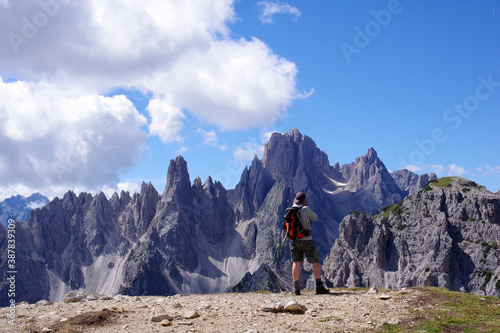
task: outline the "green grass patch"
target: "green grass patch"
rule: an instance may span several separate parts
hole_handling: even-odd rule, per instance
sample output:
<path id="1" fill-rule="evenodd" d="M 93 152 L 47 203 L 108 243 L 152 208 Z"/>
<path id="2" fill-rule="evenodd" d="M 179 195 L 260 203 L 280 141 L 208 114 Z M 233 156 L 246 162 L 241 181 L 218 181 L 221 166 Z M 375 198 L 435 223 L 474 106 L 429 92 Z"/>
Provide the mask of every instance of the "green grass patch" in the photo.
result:
<path id="1" fill-rule="evenodd" d="M 439 178 L 435 184 L 435 186 L 442 187 L 452 187 L 452 184 L 451 184 L 454 179 L 456 179 L 456 177 L 441 177 L 443 178 Z"/>
<path id="2" fill-rule="evenodd" d="M 443 178 L 439 178 L 436 183 L 434 183 L 435 186 L 442 187 L 451 187 L 451 183 L 454 182 L 452 181 L 458 177 L 441 177 Z"/>
<path id="3" fill-rule="evenodd" d="M 423 189 L 426 191 L 428 191 L 432 189 L 432 186 L 435 186 L 444 188 L 448 188 L 452 187 L 452 182 L 458 177 L 443 177 L 436 180 L 431 180 L 425 185 Z"/>
<path id="4" fill-rule="evenodd" d="M 402 328 L 399 325 L 395 324 L 384 323 L 381 327 L 380 330 L 382 332 L 402 332 Z"/>
<path id="5" fill-rule="evenodd" d="M 431 303 L 436 303 L 435 308 L 430 310 L 416 311 L 419 315 L 424 315 L 427 319 L 418 324 L 417 328 L 414 332 L 422 331 L 427 332 L 500 332 L 500 299 L 495 297 L 487 296 L 481 296 L 470 294 L 464 294 L 433 287 L 417 288 L 426 290 L 428 293 L 427 297 Z"/>
<path id="6" fill-rule="evenodd" d="M 337 321 L 342 321 L 343 319 L 332 316 L 325 316 L 327 317 L 323 317 L 319 319 L 319 322 Z"/>
<path id="7" fill-rule="evenodd" d="M 400 202 L 394 205 L 392 205 L 382 208 L 381 212 L 382 214 L 385 218 L 389 218 L 390 213 L 392 212 L 397 215 L 401 215 L 405 210 L 405 209 L 406 208 L 402 207 L 403 201 Z"/>

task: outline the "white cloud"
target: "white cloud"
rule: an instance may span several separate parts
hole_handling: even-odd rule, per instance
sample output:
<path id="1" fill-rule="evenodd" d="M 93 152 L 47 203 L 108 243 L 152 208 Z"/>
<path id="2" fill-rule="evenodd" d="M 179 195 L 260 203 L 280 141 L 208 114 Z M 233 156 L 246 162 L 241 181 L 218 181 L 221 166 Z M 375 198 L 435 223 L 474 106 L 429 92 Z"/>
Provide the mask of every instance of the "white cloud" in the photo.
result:
<path id="1" fill-rule="evenodd" d="M 443 174 L 445 168 L 443 165 L 437 164 L 433 164 L 435 165 L 427 165 L 425 166 L 428 171 L 434 173 L 438 175 Z"/>
<path id="2" fill-rule="evenodd" d="M 482 176 L 494 175 L 495 174 L 500 174 L 500 166 L 493 167 L 489 165 L 485 165 L 484 167 L 480 166 L 478 167 L 477 171 L 481 173 Z"/>
<path id="3" fill-rule="evenodd" d="M 463 175 L 466 171 L 464 168 L 459 166 L 455 164 L 451 164 L 453 165 L 448 165 L 449 173 L 450 175 L 455 176 L 459 176 Z"/>
<path id="4" fill-rule="evenodd" d="M 131 196 L 135 193 L 136 193 L 140 192 L 141 186 L 133 181 L 128 180 L 125 182 L 120 182 L 115 186 L 117 187 L 104 186 L 101 191 L 105 194 L 109 200 L 116 191 L 120 195 L 121 191 L 129 192 Z"/>
<path id="5" fill-rule="evenodd" d="M 259 17 L 263 24 L 268 24 L 273 23 L 273 16 L 277 14 L 288 14 L 295 20 L 300 17 L 301 13 L 299 9 L 287 3 L 281 3 L 278 1 L 260 1 L 257 5 L 262 8 L 262 12 Z"/>
<path id="6" fill-rule="evenodd" d="M 245 162 L 253 160 L 254 156 L 257 155 L 257 156 L 262 155 L 263 151 L 263 145 L 252 143 L 246 142 L 236 148 L 233 153 L 233 157 L 236 161 L 237 162 L 243 165 Z"/>
<path id="7" fill-rule="evenodd" d="M 137 85 L 148 73 L 147 67 L 171 67 L 189 51 L 207 49 L 215 35 L 226 36 L 230 33 L 226 24 L 234 19 L 233 0 L 179 1 L 150 0 L 142 1 L 100 0 L 78 1 L 45 0 L 39 1 L 17 0 L 6 7 L 0 7 L 0 20 L 2 24 L 2 36 L 8 37 L 0 39 L 1 72 L 8 72 L 11 68 L 17 76 L 21 75 L 25 78 L 39 79 L 41 75 L 46 79 L 65 80 L 104 90 L 118 85 L 131 86 Z"/>
<path id="8" fill-rule="evenodd" d="M 197 128 L 197 133 L 201 134 L 203 139 L 202 141 L 202 145 L 206 145 L 214 147 L 221 150 L 221 151 L 225 151 L 228 147 L 224 144 L 220 144 L 217 135 L 213 129 L 209 132 L 208 132 L 200 128 Z"/>
<path id="9" fill-rule="evenodd" d="M 182 141 L 182 137 L 180 135 L 180 131 L 182 130 L 183 126 L 184 113 L 179 109 L 174 107 L 165 100 L 157 99 L 151 99 L 147 108 L 152 120 L 149 126 L 149 130 L 151 134 L 159 136 L 164 143 L 175 141 Z"/>
<path id="10" fill-rule="evenodd" d="M 42 201 L 33 201 L 35 202 L 31 202 L 27 204 L 27 207 L 31 209 L 41 208 L 42 207 L 46 205 L 46 203 Z"/>
<path id="11" fill-rule="evenodd" d="M 264 152 L 265 144 L 269 140 L 271 136 L 275 131 L 264 132 L 265 131 L 260 133 L 260 138 L 258 137 L 252 139 L 238 146 L 233 152 L 233 157 L 235 161 L 243 165 L 247 162 L 252 161 L 256 155 L 262 157 Z"/>
<path id="12" fill-rule="evenodd" d="M 11 37 L 0 39 L 0 75 L 26 80 L 45 81 L 66 86 L 80 86 L 94 92 L 107 92 L 117 87 L 135 88 L 154 97 L 149 108 L 152 120 L 149 129 L 151 134 L 159 136 L 164 142 L 178 141 L 185 111 L 221 129 L 234 130 L 269 124 L 286 115 L 286 109 L 295 98 L 307 98 L 307 93 L 298 92 L 295 87 L 297 71 L 295 64 L 273 53 L 271 49 L 260 40 L 231 39 L 227 23 L 234 20 L 233 0 L 178 1 L 152 0 L 140 2 L 125 2 L 117 0 L 96 0 L 73 2 L 50 0 L 39 2 L 20 0 L 8 8 L 0 8 L 0 19 L 4 27 L 0 32 Z M 37 17 L 46 17 L 44 24 L 37 23 Z"/>
<path id="13" fill-rule="evenodd" d="M 79 186 L 90 187 L 116 180 L 119 172 L 133 165 L 140 154 L 146 138 L 145 133 L 139 128 L 146 123 L 146 119 L 138 113 L 130 101 L 123 96 L 105 97 L 95 94 L 86 94 L 46 83 L 11 82 L 7 84 L 0 78 L 0 159 L 1 163 L 0 182 L 3 189 L 20 184 L 29 188 L 36 188 L 46 195 L 51 195 L 54 188 L 64 185 L 67 189 Z"/>
<path id="14" fill-rule="evenodd" d="M 423 168 L 415 165 L 408 165 L 403 167 L 401 168 L 404 169 L 405 169 L 415 173 L 420 172 L 422 169 Z"/>
<path id="15" fill-rule="evenodd" d="M 406 169 L 415 173 L 434 173 L 438 176 L 444 172 L 445 168 L 443 165 L 435 164 L 431 165 L 419 165 L 421 166 L 413 165 L 408 165 L 403 167 L 402 169 Z"/>
<path id="16" fill-rule="evenodd" d="M 28 0 L 0 1 L 0 41 L 0 77 L 9 78 L 9 82 L 0 80 L 0 191 L 26 186 L 49 196 L 57 195 L 61 189 L 101 189 L 106 183 L 113 188 L 117 183 L 120 172 L 132 166 L 140 156 L 148 133 L 157 136 L 164 142 L 183 142 L 182 132 L 187 114 L 222 130 L 236 130 L 271 124 L 287 115 L 287 109 L 295 98 L 306 98 L 310 93 L 297 92 L 296 83 L 297 68 L 295 64 L 275 54 L 269 46 L 257 39 L 233 39 L 228 24 L 235 19 L 234 0 L 147 0 L 143 1 L 97 0 L 82 1 L 50 0 L 32 1 Z M 147 107 L 149 123 L 124 96 L 105 97 L 109 92 L 118 89 L 136 89 L 151 98 Z M 286 4 L 279 4 L 279 10 L 268 7 L 269 16 L 285 12 L 297 17 L 301 12 Z"/>
<path id="17" fill-rule="evenodd" d="M 157 73 L 151 87 L 146 83 L 146 89 L 155 91 L 159 96 L 170 96 L 168 99 L 160 97 L 165 104 L 169 104 L 172 109 L 184 109 L 211 125 L 215 125 L 226 130 L 235 130 L 264 125 L 268 125 L 285 116 L 287 107 L 291 105 L 292 99 L 300 97 L 295 87 L 297 70 L 295 64 L 275 55 L 269 47 L 259 40 L 255 39 L 248 41 L 242 39 L 234 41 L 215 41 L 207 52 L 194 52 L 187 56 L 170 71 Z M 157 125 L 157 119 L 166 120 L 162 118 L 153 116 L 151 126 L 156 128 L 165 127 L 166 124 Z M 156 130 L 156 133 L 167 143 L 172 138 Z"/>

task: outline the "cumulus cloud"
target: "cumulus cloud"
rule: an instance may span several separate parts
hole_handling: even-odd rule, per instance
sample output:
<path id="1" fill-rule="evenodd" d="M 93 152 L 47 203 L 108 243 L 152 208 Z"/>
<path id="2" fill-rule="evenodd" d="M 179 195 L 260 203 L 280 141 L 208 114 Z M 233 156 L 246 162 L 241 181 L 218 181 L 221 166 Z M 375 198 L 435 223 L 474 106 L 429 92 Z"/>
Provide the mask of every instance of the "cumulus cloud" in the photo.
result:
<path id="1" fill-rule="evenodd" d="M 495 167 L 488 165 L 483 166 L 479 166 L 477 169 L 480 175 L 485 176 L 496 174 L 500 174 L 500 166 L 497 166 Z"/>
<path id="2" fill-rule="evenodd" d="M 260 137 L 256 137 L 249 140 L 239 145 L 233 152 L 233 159 L 238 163 L 242 165 L 247 162 L 252 161 L 255 155 L 262 157 L 264 152 L 265 144 L 269 139 L 274 131 L 270 131 L 266 132 L 261 132 Z"/>
<path id="3" fill-rule="evenodd" d="M 233 157 L 236 161 L 237 162 L 243 165 L 246 162 L 253 159 L 255 155 L 262 155 L 263 150 L 263 146 L 255 143 L 251 143 L 247 142 L 242 144 L 235 149 L 233 153 Z"/>
<path id="4" fill-rule="evenodd" d="M 147 120 L 133 107 L 132 103 L 123 96 L 104 97 L 97 94 L 85 94 L 42 82 L 37 83 L 15 82 L 6 83 L 0 78 L 0 170 L 0 182 L 3 187 L 13 186 L 19 183 L 32 188 L 45 188 L 62 185 L 67 186 L 95 186 L 118 179 L 117 174 L 122 170 L 133 165 L 145 143 L 146 135 L 140 128 Z"/>
<path id="5" fill-rule="evenodd" d="M 459 166 L 455 164 L 453 164 L 448 166 L 449 172 L 450 175 L 455 176 L 459 176 L 463 175 L 466 171 L 464 168 Z"/>
<path id="6" fill-rule="evenodd" d="M 286 109 L 294 99 L 308 97 L 295 89 L 297 70 L 295 64 L 273 53 L 269 47 L 258 39 L 231 39 L 227 23 L 234 20 L 233 0 L 179 1 L 151 0 L 139 3 L 114 0 L 73 2 L 58 0 L 45 0 L 37 1 L 19 0 L 4 8 L 0 7 L 0 17 L 6 38 L 0 39 L 0 75 L 27 80 L 43 80 L 54 83 L 81 87 L 99 92 L 107 92 L 117 87 L 137 89 L 154 97 L 149 109 L 151 118 L 150 133 L 158 136 L 165 142 L 178 141 L 185 111 L 223 129 L 232 130 L 270 124 L 278 118 L 286 115 Z"/>
<path id="7" fill-rule="evenodd" d="M 107 185 L 103 187 L 102 191 L 106 196 L 109 200 L 115 192 L 119 194 L 122 192 L 120 191 L 128 192 L 131 196 L 135 193 L 141 192 L 140 191 L 141 187 L 138 183 L 128 180 L 125 182 L 120 182 L 114 187 L 107 186 Z"/>
<path id="8" fill-rule="evenodd" d="M 258 39 L 233 39 L 228 23 L 235 20 L 234 0 L 148 0 L 140 2 L 113 0 L 70 1 L 66 0 L 14 1 L 0 0 L 0 34 L 6 38 L 0 38 L 0 96 L 0 143 L 2 150 L 0 157 L 0 178 L 5 189 L 22 184 L 48 195 L 60 186 L 87 188 L 105 184 L 117 184 L 120 172 L 132 166 L 137 159 L 148 134 L 159 137 L 164 143 L 183 142 L 182 132 L 187 114 L 221 130 L 237 130 L 270 124 L 287 115 L 287 109 L 295 99 L 309 96 L 296 90 L 297 69 L 295 64 L 274 53 L 270 47 Z M 137 90 L 149 99 L 145 119 L 124 96 L 106 97 L 116 89 Z M 288 13 L 298 18 L 301 12 L 286 4 L 278 4 L 279 9 L 263 3 L 264 11 L 269 18 L 278 13 Z M 112 124 L 108 132 L 101 127 Z"/>
<path id="9" fill-rule="evenodd" d="M 214 147 L 221 150 L 221 151 L 225 151 L 228 147 L 224 144 L 220 144 L 217 135 L 213 129 L 209 132 L 208 132 L 198 127 L 197 132 L 197 133 L 201 134 L 203 139 L 202 141 L 202 145 L 206 146 L 206 145 Z"/>
<path id="10" fill-rule="evenodd" d="M 422 169 L 422 167 L 414 165 L 407 165 L 401 168 L 404 169 L 405 169 L 415 173 L 420 172 Z"/>
<path id="11" fill-rule="evenodd" d="M 407 165 L 402 168 L 417 173 L 434 173 L 439 176 L 462 176 L 467 173 L 466 169 L 460 166 L 453 164 L 445 166 L 440 164 L 434 164 L 430 165 L 419 165 L 421 166 L 413 165 Z"/>
<path id="12" fill-rule="evenodd" d="M 262 1 L 257 4 L 257 6 L 262 7 L 262 13 L 258 16 L 263 24 L 268 24 L 273 23 L 273 16 L 279 14 L 288 14 L 295 20 L 300 17 L 301 13 L 299 9 L 287 3 L 281 3 L 278 1 Z"/>
<path id="13" fill-rule="evenodd" d="M 149 112 L 152 120 L 149 126 L 149 130 L 151 134 L 156 135 L 165 143 L 175 141 L 182 141 L 182 137 L 179 135 L 183 127 L 183 120 L 185 117 L 184 113 L 180 109 L 173 106 L 165 100 L 159 99 L 154 99 L 149 102 L 147 109 Z"/>
<path id="14" fill-rule="evenodd" d="M 246 40 L 235 40 L 215 41 L 207 52 L 194 52 L 177 63 L 176 67 L 168 71 L 158 70 L 150 86 L 146 84 L 146 89 L 155 91 L 157 95 L 149 102 L 170 105 L 164 109 L 186 110 L 209 124 L 227 130 L 238 130 L 254 126 L 267 125 L 286 115 L 286 110 L 294 98 L 300 98 L 295 86 L 297 71 L 295 64 L 274 54 L 270 48 L 258 39 Z M 165 111 L 152 115 L 151 127 L 165 127 Z M 166 142 L 172 140 L 171 135 L 157 131 L 156 133 Z M 180 127 L 175 125 L 173 129 L 179 133 Z"/>
<path id="15" fill-rule="evenodd" d="M 176 60 L 182 58 L 187 51 L 207 49 L 215 35 L 224 36 L 228 35 L 227 23 L 234 19 L 233 0 L 189 1 L 175 1 L 151 0 L 138 2 L 114 0 L 91 0 L 87 1 L 47 0 L 34 1 L 26 0 L 10 1 L 9 6 L 0 9 L 0 19 L 3 23 L 2 32 L 7 38 L 0 39 L 1 71 L 7 71 L 12 67 L 16 74 L 28 78 L 38 79 L 42 75 L 46 78 L 61 80 L 68 79 L 75 83 L 74 76 L 80 78 L 80 83 L 104 89 L 118 85 L 135 85 L 148 75 L 147 67 L 174 66 Z"/>

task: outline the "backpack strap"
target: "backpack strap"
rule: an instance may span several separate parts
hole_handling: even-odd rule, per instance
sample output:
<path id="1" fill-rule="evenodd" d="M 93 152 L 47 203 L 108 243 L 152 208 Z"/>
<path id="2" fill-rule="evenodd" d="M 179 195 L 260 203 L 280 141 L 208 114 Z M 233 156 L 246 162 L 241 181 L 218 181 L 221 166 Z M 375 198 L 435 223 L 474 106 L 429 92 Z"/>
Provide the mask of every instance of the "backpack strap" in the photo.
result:
<path id="1" fill-rule="evenodd" d="M 297 209 L 297 217 L 300 224 L 302 230 L 306 236 L 310 236 L 311 235 L 311 231 L 310 229 L 306 229 L 303 224 L 300 217 L 300 213 L 302 209 L 304 206 L 301 207 L 295 207 L 299 209 Z"/>

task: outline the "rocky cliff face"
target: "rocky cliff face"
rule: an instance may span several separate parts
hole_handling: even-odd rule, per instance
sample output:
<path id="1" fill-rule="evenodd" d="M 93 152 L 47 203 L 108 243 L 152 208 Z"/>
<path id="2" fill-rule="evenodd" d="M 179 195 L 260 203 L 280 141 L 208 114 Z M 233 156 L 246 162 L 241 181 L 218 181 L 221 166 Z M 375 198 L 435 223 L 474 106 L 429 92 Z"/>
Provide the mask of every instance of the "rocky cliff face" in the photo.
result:
<path id="1" fill-rule="evenodd" d="M 273 290 L 283 289 L 290 280 L 290 258 L 288 241 L 283 239 L 282 222 L 285 208 L 291 205 L 295 192 L 304 191 L 308 198 L 308 203 L 319 216 L 319 221 L 313 224 L 313 236 L 321 257 L 325 258 L 339 235 L 339 224 L 344 216 L 353 210 L 372 213 L 389 204 L 395 204 L 424 182 L 411 172 L 389 173 L 372 148 L 352 164 L 330 166 L 327 155 L 317 148 L 313 140 L 295 129 L 284 134 L 274 133 L 266 145 L 262 161 L 255 157 L 250 167 L 245 168 L 236 189 L 226 190 L 221 183 L 208 178 L 203 184 L 200 177 L 191 182 L 186 161 L 180 156 L 170 162 L 165 189 L 161 195 L 149 184 L 142 184 L 140 194 L 116 193 L 108 200 L 103 193 L 97 195 L 66 193 L 62 199 L 56 198 L 43 208 L 34 210 L 28 222 L 18 224 L 17 244 L 18 254 L 18 271 L 23 273 L 18 286 L 19 301 L 33 302 L 41 299 L 60 300 L 68 291 L 78 289 L 112 295 L 118 293 L 134 295 L 164 295 L 231 291 L 236 285 L 239 291 L 255 290 L 263 287 Z M 7 255 L 0 257 L 0 275 L 5 273 Z M 306 272 L 302 276 L 307 279 L 312 267 L 304 265 Z M 0 285 L 0 294 L 4 295 L 6 284 Z M 5 236 L 5 229 L 0 226 L 0 238 Z"/>
<path id="2" fill-rule="evenodd" d="M 500 296 L 500 250 L 497 246 L 500 242 L 500 197 L 471 181 L 460 178 L 444 178 L 437 181 L 432 181 L 420 191 L 415 193 L 396 205 L 387 208 L 377 215 L 369 215 L 361 213 L 352 213 L 344 218 L 340 226 L 339 237 L 324 263 L 324 268 L 328 280 L 335 286 L 372 286 L 388 288 L 396 288 L 416 286 L 439 286 L 454 290 Z"/>

